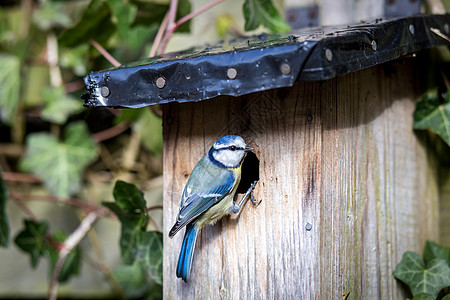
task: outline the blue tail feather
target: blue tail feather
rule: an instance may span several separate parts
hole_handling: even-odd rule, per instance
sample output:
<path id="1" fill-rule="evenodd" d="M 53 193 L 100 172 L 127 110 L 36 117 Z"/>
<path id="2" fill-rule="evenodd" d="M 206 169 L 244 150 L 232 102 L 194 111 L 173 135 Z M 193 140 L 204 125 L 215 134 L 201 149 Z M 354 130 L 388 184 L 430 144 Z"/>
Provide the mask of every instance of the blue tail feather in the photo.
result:
<path id="1" fill-rule="evenodd" d="M 182 278 L 186 283 L 189 277 L 193 256 L 196 240 L 198 230 L 197 226 L 191 223 L 186 226 L 186 230 L 183 242 L 178 261 L 176 274 L 178 278 Z"/>

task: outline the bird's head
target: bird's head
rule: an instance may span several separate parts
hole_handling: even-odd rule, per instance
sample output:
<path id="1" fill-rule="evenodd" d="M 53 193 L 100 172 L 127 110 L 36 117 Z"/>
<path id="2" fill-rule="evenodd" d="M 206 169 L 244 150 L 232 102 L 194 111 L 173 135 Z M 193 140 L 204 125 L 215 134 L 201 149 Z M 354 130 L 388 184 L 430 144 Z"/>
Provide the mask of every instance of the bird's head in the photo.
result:
<path id="1" fill-rule="evenodd" d="M 217 162 L 227 168 L 235 168 L 239 166 L 242 162 L 247 152 L 251 151 L 254 149 L 247 146 L 244 141 L 242 137 L 235 135 L 229 135 L 221 138 L 212 146 L 209 152 L 210 156 Z"/>

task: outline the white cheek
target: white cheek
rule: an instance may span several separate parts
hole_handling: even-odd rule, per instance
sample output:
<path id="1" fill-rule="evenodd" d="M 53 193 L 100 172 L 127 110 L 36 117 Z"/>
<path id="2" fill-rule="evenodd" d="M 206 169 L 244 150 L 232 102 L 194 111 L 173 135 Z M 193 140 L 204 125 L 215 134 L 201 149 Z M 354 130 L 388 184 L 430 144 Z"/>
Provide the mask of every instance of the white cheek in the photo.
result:
<path id="1" fill-rule="evenodd" d="M 244 155 L 244 152 L 240 151 L 236 152 L 236 151 L 223 150 L 225 151 L 222 151 L 214 152 L 213 155 L 216 160 L 221 163 L 227 167 L 237 167 L 242 159 Z"/>

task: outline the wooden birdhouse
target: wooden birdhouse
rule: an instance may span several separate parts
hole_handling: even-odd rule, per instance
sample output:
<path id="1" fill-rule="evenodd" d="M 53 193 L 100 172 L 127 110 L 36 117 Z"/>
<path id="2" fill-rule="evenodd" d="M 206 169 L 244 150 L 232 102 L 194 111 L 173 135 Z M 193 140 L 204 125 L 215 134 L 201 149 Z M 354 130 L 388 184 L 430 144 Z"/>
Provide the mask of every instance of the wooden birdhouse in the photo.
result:
<path id="1" fill-rule="evenodd" d="M 448 29 L 450 19 L 448 15 L 421 16 L 349 26 L 310 29 L 283 35 L 260 35 L 183 53 L 172 54 L 101 72 L 91 73 L 85 80 L 87 86 L 86 105 L 135 108 L 162 103 L 164 150 L 164 299 L 341 299 L 347 295 L 354 299 L 399 299 L 405 297 L 403 290 L 391 274 L 406 250 L 420 252 L 427 239 L 439 240 L 439 212 L 437 171 L 426 147 L 412 130 L 413 113 L 416 101 L 424 91 L 420 82 L 427 66 L 421 63 L 420 50 L 449 43 L 429 30 L 434 27 L 443 32 Z M 176 218 L 183 189 L 194 166 L 218 138 L 228 134 L 239 134 L 254 150 L 245 160 L 240 193 L 258 178 L 254 194 L 261 204 L 247 203 L 238 218 L 225 218 L 214 225 L 205 227 L 198 236 L 190 280 L 188 284 L 175 277 L 175 271 L 182 240 L 182 233 L 170 240 L 168 233 Z"/>

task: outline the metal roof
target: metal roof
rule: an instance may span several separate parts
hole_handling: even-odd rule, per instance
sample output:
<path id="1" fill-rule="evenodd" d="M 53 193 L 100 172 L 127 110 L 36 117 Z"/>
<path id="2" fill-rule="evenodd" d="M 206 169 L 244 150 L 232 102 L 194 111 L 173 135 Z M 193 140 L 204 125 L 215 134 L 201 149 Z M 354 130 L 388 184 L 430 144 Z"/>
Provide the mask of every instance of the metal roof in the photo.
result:
<path id="1" fill-rule="evenodd" d="M 221 95 L 238 96 L 264 90 L 292 86 L 296 80 L 305 81 L 324 80 L 386 62 L 427 48 L 450 44 L 447 40 L 435 32 L 450 36 L 450 14 L 445 15 L 422 15 L 392 20 L 377 19 L 373 22 L 348 26 L 305 29 L 284 34 L 264 34 L 257 36 L 242 38 L 209 46 L 192 49 L 177 53 L 171 53 L 103 71 L 93 72 L 84 78 L 87 91 L 82 97 L 86 106 L 128 107 L 134 108 L 171 102 L 189 102 L 206 100 Z"/>

